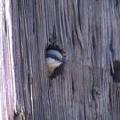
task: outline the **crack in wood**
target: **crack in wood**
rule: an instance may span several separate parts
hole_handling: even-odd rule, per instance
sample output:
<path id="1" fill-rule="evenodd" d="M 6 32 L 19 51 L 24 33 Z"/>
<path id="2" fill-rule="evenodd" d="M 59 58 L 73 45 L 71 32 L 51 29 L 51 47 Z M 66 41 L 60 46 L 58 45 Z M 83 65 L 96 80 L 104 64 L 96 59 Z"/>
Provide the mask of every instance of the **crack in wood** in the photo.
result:
<path id="1" fill-rule="evenodd" d="M 72 89 L 73 97 L 75 92 L 74 80 L 72 78 Z"/>
<path id="2" fill-rule="evenodd" d="M 120 61 L 116 60 L 114 60 L 112 64 L 113 67 L 111 68 L 112 72 L 111 70 L 111 75 L 113 79 L 113 82 L 118 83 L 120 83 Z M 113 70 L 112 71 L 112 69 L 113 69 Z"/>
<path id="3" fill-rule="evenodd" d="M 19 111 L 14 112 L 14 120 L 25 120 L 25 114 L 22 109 Z"/>

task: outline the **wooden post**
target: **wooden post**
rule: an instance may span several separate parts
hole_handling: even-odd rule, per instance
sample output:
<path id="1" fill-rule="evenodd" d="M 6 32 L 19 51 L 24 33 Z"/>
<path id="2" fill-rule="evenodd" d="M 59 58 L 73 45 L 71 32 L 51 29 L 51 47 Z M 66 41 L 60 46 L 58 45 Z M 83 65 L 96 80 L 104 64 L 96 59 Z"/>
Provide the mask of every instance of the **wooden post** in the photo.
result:
<path id="1" fill-rule="evenodd" d="M 114 61 L 117 61 L 119 67 L 120 59 L 120 22 L 119 18 L 120 8 L 120 3 L 116 0 L 51 0 L 0 0 L 1 4 L 0 5 L 0 52 L 0 79 L 1 77 L 0 86 L 0 114 L 1 120 L 73 120 L 120 120 L 120 83 L 119 78 L 120 68 L 115 69 Z M 49 39 L 53 36 L 53 29 L 55 30 L 56 38 L 55 40 L 58 45 L 66 51 L 67 61 L 63 74 L 58 76 L 52 80 L 48 78 L 47 69 L 45 59 L 45 49 L 49 42 L 50 43 Z"/>
<path id="2" fill-rule="evenodd" d="M 14 73 L 13 56 L 12 47 L 13 49 L 12 42 L 12 30 L 11 11 L 10 0 L 0 0 L 0 33 L 0 119 L 3 120 L 13 120 L 15 109 L 16 111 L 16 104 L 15 99 L 16 101 L 15 92 L 15 84 Z"/>

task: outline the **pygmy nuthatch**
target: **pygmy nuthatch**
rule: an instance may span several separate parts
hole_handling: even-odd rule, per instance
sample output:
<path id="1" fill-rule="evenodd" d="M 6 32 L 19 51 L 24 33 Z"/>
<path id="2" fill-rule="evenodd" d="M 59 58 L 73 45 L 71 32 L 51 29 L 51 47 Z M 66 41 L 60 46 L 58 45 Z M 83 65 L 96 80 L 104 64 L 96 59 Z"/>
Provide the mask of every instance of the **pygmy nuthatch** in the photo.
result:
<path id="1" fill-rule="evenodd" d="M 61 65 L 65 63 L 65 59 L 62 53 L 62 52 L 57 49 L 51 48 L 52 49 L 48 49 L 46 52 L 46 63 L 48 68 L 49 74 L 52 74 L 56 68 L 60 67 Z"/>

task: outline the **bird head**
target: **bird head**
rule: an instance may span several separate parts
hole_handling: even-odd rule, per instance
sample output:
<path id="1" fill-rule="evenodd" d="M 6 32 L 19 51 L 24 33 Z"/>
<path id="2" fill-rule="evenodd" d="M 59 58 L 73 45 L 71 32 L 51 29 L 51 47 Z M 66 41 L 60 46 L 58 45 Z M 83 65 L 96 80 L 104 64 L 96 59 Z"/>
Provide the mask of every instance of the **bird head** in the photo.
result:
<path id="1" fill-rule="evenodd" d="M 62 50 L 54 48 L 50 48 L 46 50 L 46 57 L 45 55 L 46 59 L 46 62 L 48 69 L 49 74 L 52 74 L 55 70 L 57 68 L 64 64 L 66 61 L 64 56 Z"/>

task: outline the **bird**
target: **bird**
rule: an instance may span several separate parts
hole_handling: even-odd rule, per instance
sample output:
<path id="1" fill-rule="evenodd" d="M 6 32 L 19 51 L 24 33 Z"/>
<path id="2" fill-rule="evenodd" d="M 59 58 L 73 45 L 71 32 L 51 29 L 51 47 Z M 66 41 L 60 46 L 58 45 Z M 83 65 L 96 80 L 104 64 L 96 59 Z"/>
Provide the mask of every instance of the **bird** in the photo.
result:
<path id="1" fill-rule="evenodd" d="M 46 57 L 45 55 L 46 59 L 46 63 L 48 68 L 49 76 L 51 76 L 57 68 L 58 68 L 66 62 L 65 59 L 64 55 L 63 54 L 62 49 L 57 48 L 53 48 L 51 47 L 47 49 L 46 52 Z"/>

